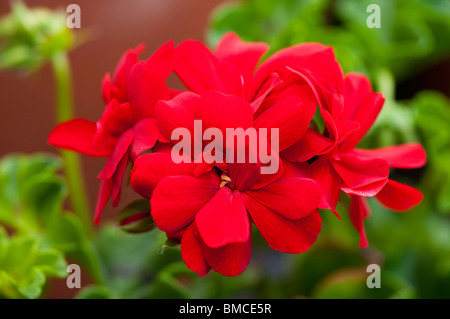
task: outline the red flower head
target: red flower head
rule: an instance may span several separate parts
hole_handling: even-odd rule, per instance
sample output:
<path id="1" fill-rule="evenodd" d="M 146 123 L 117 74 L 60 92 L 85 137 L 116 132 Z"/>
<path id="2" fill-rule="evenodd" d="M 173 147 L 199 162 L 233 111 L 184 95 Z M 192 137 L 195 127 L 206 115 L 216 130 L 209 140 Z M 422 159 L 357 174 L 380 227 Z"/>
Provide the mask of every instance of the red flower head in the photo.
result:
<path id="1" fill-rule="evenodd" d="M 107 157 L 107 162 L 98 177 L 102 180 L 95 215 L 95 222 L 99 223 L 100 213 L 112 195 L 114 207 L 118 204 L 122 181 L 128 162 L 133 161 L 141 153 L 152 148 L 160 135 L 154 119 L 154 110 L 156 102 L 160 100 L 169 100 L 170 92 L 166 85 L 165 80 L 173 71 L 175 63 L 175 53 L 172 40 L 162 46 L 145 62 L 139 62 L 138 55 L 144 50 L 143 46 L 127 51 L 121 59 L 118 65 L 112 81 L 109 73 L 105 77 L 103 83 L 102 94 L 107 106 L 100 120 L 96 123 L 82 119 L 74 119 L 58 125 L 51 133 L 49 137 L 49 143 L 55 146 L 93 156 Z"/>
<path id="2" fill-rule="evenodd" d="M 344 79 L 343 87 L 336 87 L 335 93 L 331 94 L 329 88 L 296 70 L 292 69 L 294 73 L 309 82 L 320 102 L 319 107 L 325 126 L 322 133 L 310 127 L 306 134 L 291 148 L 282 153 L 282 157 L 295 162 L 303 162 L 295 165 L 290 171 L 294 176 L 302 176 L 312 178 L 320 183 L 324 194 L 319 208 L 335 210 L 341 191 L 351 195 L 350 216 L 353 224 L 360 234 L 360 246 L 364 248 L 368 245 L 363 226 L 363 219 L 370 214 L 365 198 L 375 196 L 383 204 L 392 209 L 401 211 L 409 209 L 421 202 L 422 195 L 419 191 L 411 187 L 389 179 L 389 168 L 415 168 L 423 166 L 426 161 L 426 154 L 422 147 L 416 143 L 394 146 L 373 150 L 363 150 L 355 148 L 373 124 L 383 106 L 384 98 L 378 93 L 373 92 L 368 79 L 364 76 L 352 73 L 347 74 Z M 309 163 L 304 162 L 309 159 Z"/>
<path id="3" fill-rule="evenodd" d="M 113 78 L 108 74 L 104 77 L 102 94 L 107 106 L 98 123 L 77 119 L 58 125 L 49 136 L 50 144 L 89 155 L 107 157 L 107 161 L 99 176 L 102 181 L 94 220 L 98 223 L 101 211 L 111 196 L 115 206 L 119 200 L 122 181 L 128 163 L 133 161 L 130 184 L 137 193 L 150 200 L 151 214 L 156 224 L 172 241 L 181 243 L 182 257 L 189 268 L 202 276 L 211 269 L 228 276 L 238 275 L 244 271 L 250 261 L 252 224 L 256 226 L 262 236 L 273 249 L 289 253 L 300 253 L 309 249 L 320 233 L 321 219 L 317 208 L 330 209 L 339 217 L 335 209 L 342 191 L 350 196 L 350 219 L 360 234 L 360 246 L 368 246 L 362 221 L 370 214 L 365 197 L 375 197 L 383 204 L 397 211 L 406 210 L 421 202 L 422 194 L 416 189 L 389 179 L 389 168 L 416 168 L 425 164 L 426 156 L 422 147 L 415 143 L 372 150 L 356 149 L 357 145 L 375 121 L 384 102 L 382 95 L 373 91 L 366 76 L 351 73 L 344 76 L 331 48 L 317 43 L 300 44 L 277 52 L 258 66 L 259 61 L 269 47 L 263 43 L 244 43 L 234 33 L 224 35 L 214 53 L 200 42 L 189 40 L 174 48 L 172 42 L 166 43 L 144 63 L 137 59 L 144 47 L 128 51 L 121 59 Z M 184 93 L 168 89 L 165 81 L 174 70 L 187 89 Z M 229 135 L 229 130 L 245 132 L 244 139 Z M 267 172 L 274 159 L 277 164 L 275 171 Z M 239 152 L 244 152 L 243 160 L 237 160 Z"/>
<path id="4" fill-rule="evenodd" d="M 281 167 L 275 174 L 261 174 L 261 161 L 251 162 L 247 156 L 245 163 L 238 163 L 226 155 L 226 162 L 220 164 L 215 162 L 207 169 L 197 169 L 205 163 L 192 163 L 196 159 L 188 152 L 184 154 L 187 163 L 174 164 L 170 150 L 174 145 L 159 144 L 153 153 L 140 156 L 135 162 L 131 175 L 131 185 L 139 194 L 151 199 L 152 215 L 156 224 L 174 240 L 181 240 L 182 256 L 188 267 L 200 275 L 204 275 L 212 268 L 216 271 L 229 276 L 238 275 L 244 271 L 250 259 L 251 249 L 251 224 L 254 223 L 271 247 L 277 250 L 292 253 L 304 252 L 314 243 L 320 231 L 321 221 L 317 208 L 321 197 L 320 187 L 314 180 L 303 178 L 284 178 Z M 278 119 L 271 123 L 269 118 L 260 117 L 265 120 L 254 120 L 252 106 L 241 97 L 210 91 L 200 96 L 190 92 L 182 93 L 170 101 L 158 103 L 156 109 L 156 119 L 162 135 L 173 143 L 172 132 L 179 127 L 187 128 L 194 137 L 193 120 L 203 120 L 203 133 L 210 128 L 218 128 L 226 136 L 226 129 L 233 128 L 253 129 L 270 128 Z M 258 147 L 246 143 L 244 147 L 248 153 L 258 152 Z M 285 137 L 280 132 L 280 145 L 286 144 L 290 136 Z M 238 153 L 239 143 L 234 149 L 234 154 Z M 204 158 L 212 153 L 203 153 Z M 285 121 L 291 125 L 296 125 L 291 121 Z M 285 131 L 296 131 L 293 127 Z M 269 143 L 262 137 L 264 143 Z"/>
<path id="5" fill-rule="evenodd" d="M 322 118 L 325 128 L 321 131 L 314 125 L 310 125 L 305 134 L 288 148 L 281 152 L 281 157 L 296 164 L 285 163 L 285 175 L 307 177 L 316 180 L 322 187 L 323 197 L 319 208 L 330 209 L 337 215 L 335 209 L 341 190 L 352 197 L 350 208 L 350 218 L 361 235 L 361 246 L 367 246 L 362 221 L 370 213 L 364 197 L 376 196 L 380 202 L 392 209 L 401 211 L 409 209 L 421 201 L 422 195 L 419 191 L 411 187 L 388 179 L 389 167 L 398 168 L 415 168 L 425 165 L 426 157 L 423 147 L 416 143 L 389 147 L 376 150 L 360 150 L 355 148 L 373 124 L 384 102 L 384 98 L 378 93 L 373 92 L 368 79 L 361 75 L 351 73 L 344 77 L 341 69 L 335 58 L 332 48 L 310 42 L 281 50 L 262 63 L 257 69 L 253 79 L 255 87 L 263 85 L 272 74 L 279 75 L 280 83 L 270 93 L 255 112 L 256 117 L 263 111 L 273 109 L 273 100 L 278 100 L 282 97 L 296 95 L 303 101 L 318 104 L 318 114 Z M 304 123 L 300 118 L 296 117 L 297 123 Z M 308 94 L 312 90 L 313 96 Z"/>

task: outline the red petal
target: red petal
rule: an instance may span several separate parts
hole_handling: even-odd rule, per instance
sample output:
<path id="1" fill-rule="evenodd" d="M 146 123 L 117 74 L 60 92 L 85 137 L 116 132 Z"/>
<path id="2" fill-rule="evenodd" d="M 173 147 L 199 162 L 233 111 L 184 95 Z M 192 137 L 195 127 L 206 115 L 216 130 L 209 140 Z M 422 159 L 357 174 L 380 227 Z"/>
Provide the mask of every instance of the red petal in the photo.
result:
<path id="1" fill-rule="evenodd" d="M 124 103 L 120 104 L 115 98 L 109 102 L 104 111 L 101 118 L 96 122 L 97 132 L 94 137 L 94 146 L 98 149 L 113 149 L 117 141 L 121 134 L 132 127 L 134 125 L 135 121 L 134 115 L 130 103 Z"/>
<path id="2" fill-rule="evenodd" d="M 159 131 L 156 125 L 155 119 L 144 119 L 135 124 L 133 128 L 134 134 L 135 137 L 130 150 L 131 152 L 131 157 L 134 161 L 142 152 L 147 151 L 153 148 L 159 136 Z"/>
<path id="3" fill-rule="evenodd" d="M 162 79 L 167 79 L 174 70 L 175 66 L 176 53 L 173 40 L 171 40 L 161 46 L 157 51 L 155 51 L 145 63 L 148 69 L 149 69 L 154 73 L 158 75 Z"/>
<path id="4" fill-rule="evenodd" d="M 135 112 L 137 118 L 150 117 L 155 117 L 155 104 L 160 100 L 168 100 L 170 97 L 169 91 L 165 82 L 160 76 L 156 74 L 142 62 L 141 62 L 134 65 L 130 73 L 128 80 L 128 90 L 127 92 L 129 100 Z"/>
<path id="5" fill-rule="evenodd" d="M 260 128 L 268 128 L 268 138 L 270 141 L 270 133 L 272 128 L 279 128 L 279 150 L 281 151 L 296 143 L 305 134 L 309 124 L 316 110 L 316 101 L 312 95 L 312 100 L 306 97 L 301 100 L 295 97 L 291 96 L 280 101 L 261 114 L 255 121 L 255 127 Z"/>
<path id="6" fill-rule="evenodd" d="M 228 244 L 218 248 L 210 248 L 204 245 L 203 248 L 204 255 L 209 265 L 217 272 L 225 276 L 236 276 L 241 274 L 247 267 L 250 261 L 252 244 L 251 236 L 249 236 L 247 241 L 243 243 Z M 251 233 L 250 225 L 248 232 Z"/>
<path id="7" fill-rule="evenodd" d="M 369 150 L 357 149 L 356 152 L 364 156 L 371 158 L 380 158 L 385 159 L 388 163 L 390 167 L 401 168 L 407 169 L 410 168 L 417 168 L 425 165 L 426 161 L 426 155 L 425 151 L 421 145 L 417 143 L 402 144 L 404 145 L 391 146 L 375 149 Z"/>
<path id="8" fill-rule="evenodd" d="M 283 82 L 281 80 L 277 73 L 272 73 L 269 79 L 259 88 L 258 88 L 256 93 L 254 94 L 251 92 L 247 94 L 251 96 L 248 98 L 251 102 L 251 106 L 255 115 L 259 108 L 266 98 L 273 90 L 273 89 Z M 257 95 L 254 98 L 253 95 Z"/>
<path id="9" fill-rule="evenodd" d="M 370 212 L 367 201 L 365 198 L 358 196 L 351 196 L 351 201 L 349 213 L 350 213 L 350 218 L 353 225 L 360 234 L 360 247 L 364 248 L 368 246 L 368 243 L 365 232 L 363 220 L 365 217 L 369 216 Z"/>
<path id="10" fill-rule="evenodd" d="M 99 191 L 96 205 L 94 221 L 95 224 L 100 224 L 100 220 L 101 214 L 103 210 L 111 195 L 112 189 L 112 180 L 110 179 L 105 179 L 107 180 L 102 180 Z"/>
<path id="11" fill-rule="evenodd" d="M 311 214 L 304 218 L 296 220 L 292 220 L 284 218 L 265 206 L 247 196 L 244 196 L 245 204 L 255 224 L 262 236 L 267 242 L 271 248 L 282 252 L 298 254 L 307 251 L 317 239 L 321 229 L 321 217 L 317 210 Z"/>
<path id="12" fill-rule="evenodd" d="M 318 83 L 322 84 L 329 91 L 333 93 L 339 93 L 343 92 L 344 83 L 342 71 L 339 64 L 335 58 L 332 47 L 328 47 L 317 43 L 307 43 L 293 46 L 279 51 L 263 62 L 256 72 L 255 77 L 261 82 L 268 77 L 271 73 L 276 72 L 282 75 L 287 73 L 287 67 L 297 70 L 303 70 Z"/>
<path id="13" fill-rule="evenodd" d="M 236 189 L 240 191 L 243 191 L 250 188 L 258 183 L 261 175 L 260 173 L 261 167 L 260 163 L 231 163 L 228 165 L 229 171 L 229 176 L 231 180 L 230 185 L 233 189 Z"/>
<path id="14" fill-rule="evenodd" d="M 376 195 L 377 199 L 384 205 L 389 208 L 398 211 L 405 211 L 410 209 L 417 205 L 421 202 L 423 198 L 423 194 L 418 190 L 412 187 L 389 179 L 387 183 L 383 189 Z"/>
<path id="15" fill-rule="evenodd" d="M 348 188 L 350 187 L 341 186 L 341 190 L 346 193 L 352 195 L 360 196 L 365 197 L 371 197 L 376 196 L 373 194 L 377 194 L 386 184 L 388 180 L 382 180 L 378 181 L 365 185 L 358 187 Z"/>
<path id="16" fill-rule="evenodd" d="M 363 75 L 354 73 L 348 73 L 345 78 L 344 108 L 341 119 L 354 121 L 360 123 L 360 129 L 355 133 L 351 135 L 342 147 L 342 150 L 349 150 L 354 148 L 371 127 L 376 119 L 384 103 L 384 99 L 381 93 L 374 93 L 371 87 L 369 79 Z"/>
<path id="17" fill-rule="evenodd" d="M 234 155 L 234 158 L 228 158 L 227 161 L 237 163 L 238 150 L 244 151 L 247 157 L 250 151 L 256 151 L 254 145 L 248 145 L 249 137 L 243 141 L 236 137 L 247 133 L 252 136 L 257 140 L 257 133 L 253 127 L 253 113 L 249 103 L 243 98 L 236 96 L 228 95 L 215 91 L 209 91 L 201 96 L 199 101 L 194 108 L 194 119 L 202 121 L 202 128 L 203 132 L 210 128 L 219 129 L 222 133 L 222 137 L 225 138 L 222 150 L 226 149 L 226 156 Z M 201 145 L 205 146 L 209 142 L 200 141 L 196 141 L 195 145 Z M 240 131 L 244 134 L 239 134 Z"/>
<path id="18" fill-rule="evenodd" d="M 227 131 L 230 130 L 235 131 L 235 129 L 245 130 L 253 126 L 253 112 L 248 102 L 243 98 L 236 96 L 228 95 L 215 91 L 210 91 L 204 94 L 203 94 L 194 108 L 194 119 L 202 121 L 202 133 L 209 128 L 215 128 L 220 130 L 224 139 L 224 144 L 222 150 L 228 147 L 228 142 L 234 142 L 234 150 L 241 146 L 236 145 L 237 138 L 232 139 L 233 135 Z M 195 145 L 201 145 L 205 146 L 208 142 L 200 141 L 196 141 Z M 248 133 L 253 133 L 256 138 L 256 130 L 252 129 Z M 227 155 L 230 154 L 227 148 Z M 244 148 L 245 150 L 249 150 L 248 148 Z"/>
<path id="19" fill-rule="evenodd" d="M 225 34 L 221 39 L 216 48 L 215 54 L 218 59 L 224 60 L 230 62 L 238 67 L 244 79 L 244 84 L 248 85 L 251 78 L 252 78 L 254 70 L 260 59 L 269 48 L 267 44 L 260 42 L 244 42 L 235 34 L 230 32 Z"/>
<path id="20" fill-rule="evenodd" d="M 126 97 L 125 93 L 126 93 L 128 77 L 131 69 L 138 61 L 138 56 L 146 47 L 142 44 L 134 49 L 129 49 L 121 58 L 118 64 L 114 73 L 113 80 L 113 85 L 117 88 L 117 92 L 121 96 L 111 96 L 117 98 L 120 102 L 124 102 L 123 98 Z"/>
<path id="21" fill-rule="evenodd" d="M 331 139 L 337 143 L 339 136 L 335 122 L 343 108 L 343 96 L 341 93 L 340 88 L 327 87 L 324 83 L 319 82 L 304 69 L 298 70 L 288 67 L 287 67 L 289 71 L 303 79 L 310 87 L 315 95 L 318 102 L 320 112 L 327 130 Z"/>
<path id="22" fill-rule="evenodd" d="M 111 178 L 114 173 L 116 169 L 118 164 L 128 150 L 129 147 L 133 141 L 134 137 L 134 134 L 132 129 L 125 131 L 118 140 L 116 145 L 113 151 L 110 155 L 103 169 L 98 176 L 98 178 L 103 179 L 107 179 Z"/>
<path id="23" fill-rule="evenodd" d="M 253 112 L 249 103 L 244 99 L 238 96 L 228 95 L 215 91 L 211 91 L 202 95 L 200 99 L 194 108 L 194 118 L 202 120 L 203 130 L 210 128 L 216 128 L 220 129 L 225 137 L 227 128 L 241 128 L 246 129 L 253 126 Z"/>
<path id="24" fill-rule="evenodd" d="M 108 104 L 110 102 L 114 99 L 123 103 L 127 102 L 126 89 L 115 86 L 112 82 L 111 77 L 109 73 L 106 73 L 103 79 L 102 84 L 102 97 L 104 101 L 104 102 Z"/>
<path id="25" fill-rule="evenodd" d="M 322 193 L 322 198 L 318 208 L 325 209 L 330 209 L 336 214 L 335 208 L 339 199 L 340 192 L 340 188 L 342 181 L 340 177 L 336 173 L 329 161 L 327 156 L 320 157 L 310 165 L 305 163 L 298 164 L 298 166 L 302 171 L 303 173 L 319 183 Z"/>
<path id="26" fill-rule="evenodd" d="M 102 81 L 102 97 L 105 103 L 109 103 L 112 100 L 113 96 L 112 92 L 113 88 L 113 86 L 111 80 L 111 75 L 108 73 L 106 73 Z"/>
<path id="27" fill-rule="evenodd" d="M 342 143 L 342 142 L 352 138 L 354 134 L 358 133 L 360 129 L 360 126 L 358 122 L 351 121 L 347 120 L 336 120 L 335 122 L 338 134 L 338 143 Z M 342 150 L 343 148 L 341 147 L 340 151 L 343 152 Z"/>
<path id="28" fill-rule="evenodd" d="M 207 274 L 211 268 L 207 263 L 203 253 L 203 249 L 196 230 L 194 225 L 189 226 L 181 239 L 181 255 L 183 260 L 189 269 L 195 272 L 200 276 L 203 276 Z"/>
<path id="29" fill-rule="evenodd" d="M 214 174 L 208 174 L 198 178 L 187 176 L 170 176 L 165 178 L 160 181 L 154 190 L 151 199 L 151 212 L 155 222 L 160 229 L 164 231 L 173 232 L 177 231 L 188 225 L 194 220 L 195 216 L 213 197 L 219 189 L 220 181 Z"/>
<path id="30" fill-rule="evenodd" d="M 193 163 L 174 163 L 171 158 L 170 152 L 153 152 L 155 153 L 146 154 L 139 156 L 134 163 L 131 173 L 130 184 L 137 193 L 146 198 L 150 199 L 153 190 L 161 179 L 168 176 L 173 176 L 182 175 L 193 176 L 196 165 Z"/>
<path id="31" fill-rule="evenodd" d="M 194 107 L 198 102 L 200 97 L 192 92 L 183 92 L 178 95 L 169 101 L 160 101 L 156 106 L 156 120 L 159 130 L 164 137 L 166 139 L 170 141 L 173 130 L 177 128 L 186 128 L 191 132 L 193 132 L 194 118 Z"/>
<path id="32" fill-rule="evenodd" d="M 216 159 L 215 155 L 213 155 L 213 150 L 210 150 L 206 152 L 203 152 L 199 155 L 197 160 L 196 167 L 194 171 L 194 175 L 196 176 L 200 176 L 212 170 L 215 166 L 224 165 L 227 167 L 227 163 L 216 163 L 215 159 Z M 215 153 L 219 155 L 222 160 L 224 156 L 220 151 L 215 150 L 214 149 Z"/>
<path id="33" fill-rule="evenodd" d="M 362 187 L 371 185 L 375 186 L 371 190 L 365 189 L 365 191 L 369 191 L 371 195 L 365 195 L 366 197 L 373 196 L 382 188 L 384 182 L 386 182 L 389 175 L 389 170 L 388 163 L 382 159 L 369 159 L 359 156 L 355 152 L 351 153 L 339 154 L 339 157 L 332 160 L 331 162 L 335 170 L 339 175 L 344 183 L 343 187 L 355 190 Z M 383 182 L 380 186 L 378 182 Z"/>
<path id="34" fill-rule="evenodd" d="M 183 90 L 178 90 L 170 88 L 169 87 L 170 99 L 171 99 L 182 93 L 183 93 L 187 92 Z"/>
<path id="35" fill-rule="evenodd" d="M 94 122 L 81 119 L 74 119 L 60 124 L 55 127 L 50 134 L 48 139 L 48 143 L 56 147 L 70 150 L 82 153 L 88 155 L 101 157 L 109 155 L 110 151 L 99 151 L 93 148 L 93 144 L 94 136 L 97 130 Z"/>
<path id="36" fill-rule="evenodd" d="M 306 132 L 300 140 L 282 152 L 281 156 L 291 161 L 300 162 L 304 162 L 319 154 L 323 153 L 325 150 L 333 145 L 333 142 L 316 131 L 312 129 L 308 128 Z"/>
<path id="37" fill-rule="evenodd" d="M 126 152 L 123 157 L 120 161 L 112 177 L 112 201 L 114 208 L 118 205 L 120 198 L 122 183 L 125 172 L 127 167 L 129 156 L 128 152 Z"/>
<path id="38" fill-rule="evenodd" d="M 278 157 L 273 157 L 272 156 L 271 161 L 278 161 L 278 169 L 275 173 L 269 172 L 271 173 L 262 173 L 261 170 L 266 167 L 266 169 L 270 165 L 276 165 L 271 163 L 270 162 L 265 164 L 261 163 L 259 170 L 260 170 L 259 179 L 257 183 L 255 184 L 249 183 L 248 182 L 247 187 L 241 189 L 245 190 L 250 188 L 250 189 L 255 191 L 264 187 L 279 179 L 283 176 L 284 164 L 282 159 Z M 243 180 L 243 176 L 239 175 L 237 179 L 242 178 Z M 274 150 L 270 150 L 271 154 L 273 154 Z M 231 178 L 231 174 L 230 172 L 230 176 Z"/>
<path id="39" fill-rule="evenodd" d="M 203 43 L 191 40 L 187 40 L 177 46 L 177 59 L 175 71 L 178 76 L 189 90 L 200 94 L 210 90 L 217 90 L 224 93 L 240 95 L 242 87 L 242 81 L 241 74 L 238 68 L 229 62 L 225 61 L 221 62 L 212 53 Z"/>
<path id="40" fill-rule="evenodd" d="M 302 218 L 307 216 L 317 209 L 322 196 L 319 184 L 311 179 L 295 178 L 282 178 L 256 191 L 246 190 L 247 195 L 280 215 L 286 218 L 294 220 Z"/>
<path id="41" fill-rule="evenodd" d="M 261 165 L 260 158 L 258 155 L 258 146 L 251 145 L 246 141 L 239 142 L 234 144 L 234 155 L 232 158 L 230 154 L 231 144 L 227 143 L 227 147 L 226 151 L 229 174 L 231 180 L 230 184 L 231 188 L 243 191 L 253 186 L 259 182 L 261 174 Z M 245 158 L 240 158 L 241 156 L 238 154 L 244 154 Z M 255 161 L 250 161 L 252 159 Z"/>
<path id="42" fill-rule="evenodd" d="M 117 100 L 113 99 L 106 107 L 104 112 L 101 118 L 97 123 L 97 128 L 99 131 L 103 130 L 113 136 L 117 137 L 132 126 L 135 122 L 133 111 L 131 105 L 128 103 L 124 103 L 120 104 Z"/>
<path id="43" fill-rule="evenodd" d="M 182 236 L 184 235 L 186 231 L 190 226 L 187 227 L 182 229 L 176 232 L 166 232 L 166 235 L 169 240 L 174 243 L 179 244 L 181 243 Z"/>
<path id="44" fill-rule="evenodd" d="M 222 187 L 217 193 L 198 213 L 195 219 L 196 224 L 202 239 L 208 247 L 215 248 L 234 243 L 242 243 L 247 241 L 250 235 L 249 230 L 250 223 L 247 212 L 244 205 L 242 197 L 238 191 L 233 191 L 226 187 Z"/>
<path id="45" fill-rule="evenodd" d="M 311 178 L 312 174 L 312 170 L 310 169 L 311 165 L 307 163 L 297 163 L 284 160 L 283 163 L 283 171 L 282 178 Z"/>
<path id="46" fill-rule="evenodd" d="M 317 100 L 310 87 L 303 79 L 299 79 L 296 75 L 289 73 L 281 79 L 279 73 L 272 73 L 268 79 L 263 83 L 261 87 L 257 88 L 252 106 L 257 100 L 264 99 L 258 104 L 258 108 L 254 108 L 255 118 L 257 117 L 265 111 L 282 100 L 291 97 L 296 97 L 302 101 L 306 100 L 307 101 L 314 100 L 314 105 L 317 105 Z"/>
<path id="47" fill-rule="evenodd" d="M 309 84 L 315 93 L 321 107 L 329 112 L 333 118 L 338 118 L 342 111 L 343 103 L 342 95 L 344 90 L 343 74 L 339 64 L 336 60 L 332 48 L 315 43 L 306 43 L 282 50 L 273 56 L 274 58 L 277 54 L 284 56 L 281 60 L 289 71 L 298 75 Z M 269 63 L 269 59 L 265 62 Z"/>

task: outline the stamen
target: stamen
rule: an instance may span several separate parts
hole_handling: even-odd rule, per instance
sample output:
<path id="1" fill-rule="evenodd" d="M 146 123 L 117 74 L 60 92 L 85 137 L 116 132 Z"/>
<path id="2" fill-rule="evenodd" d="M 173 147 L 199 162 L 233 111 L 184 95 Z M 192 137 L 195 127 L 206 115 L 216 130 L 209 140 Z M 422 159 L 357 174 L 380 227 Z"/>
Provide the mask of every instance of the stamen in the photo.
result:
<path id="1" fill-rule="evenodd" d="M 220 188 L 221 188 L 225 186 L 230 182 L 231 182 L 231 181 L 230 177 L 224 174 L 222 174 L 221 177 L 222 183 L 221 181 Z"/>

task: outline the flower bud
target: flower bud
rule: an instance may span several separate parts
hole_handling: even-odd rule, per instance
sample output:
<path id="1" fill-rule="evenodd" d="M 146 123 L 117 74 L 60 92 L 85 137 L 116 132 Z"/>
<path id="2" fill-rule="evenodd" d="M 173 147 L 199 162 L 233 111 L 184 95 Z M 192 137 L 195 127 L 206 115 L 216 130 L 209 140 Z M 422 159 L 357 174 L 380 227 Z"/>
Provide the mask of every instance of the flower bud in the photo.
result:
<path id="1" fill-rule="evenodd" d="M 0 51 L 0 69 L 4 68 L 28 70 L 34 70 L 40 67 L 46 60 L 50 59 L 58 52 L 66 51 L 72 46 L 73 40 L 73 36 L 66 24 L 66 16 L 64 12 L 56 12 L 43 8 L 36 8 L 30 9 L 20 1 L 12 3 L 12 11 L 10 14 L 0 18 L 0 38 L 1 42 Z"/>
<path id="2" fill-rule="evenodd" d="M 117 221 L 121 229 L 127 232 L 132 233 L 140 233 L 149 231 L 155 228 L 155 224 L 152 217 L 151 218 L 149 201 L 144 199 L 133 202 L 124 208 L 117 218 Z"/>

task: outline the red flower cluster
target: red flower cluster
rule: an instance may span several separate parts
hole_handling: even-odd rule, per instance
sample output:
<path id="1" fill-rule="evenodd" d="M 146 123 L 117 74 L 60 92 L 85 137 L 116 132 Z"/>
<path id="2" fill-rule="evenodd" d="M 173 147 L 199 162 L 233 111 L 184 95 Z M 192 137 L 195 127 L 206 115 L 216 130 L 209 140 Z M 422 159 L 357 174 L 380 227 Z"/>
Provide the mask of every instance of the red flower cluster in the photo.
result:
<path id="1" fill-rule="evenodd" d="M 331 48 L 317 43 L 301 44 L 279 51 L 260 64 L 260 59 L 269 48 L 263 43 L 245 43 L 232 33 L 224 36 L 213 53 L 200 42 L 188 40 L 174 47 L 172 42 L 165 44 L 146 61 L 138 61 L 143 47 L 128 51 L 122 58 L 112 79 L 108 74 L 104 79 L 102 94 L 107 105 L 102 117 L 97 123 L 79 119 L 60 124 L 50 134 L 49 141 L 52 145 L 90 155 L 108 157 L 105 166 L 99 176 L 102 181 L 95 218 L 98 224 L 101 212 L 110 197 L 115 207 L 119 202 L 121 186 L 129 162 L 133 165 L 130 175 L 130 184 L 137 193 L 150 200 L 151 214 L 156 224 L 172 241 L 181 243 L 182 257 L 188 267 L 202 276 L 211 269 L 228 276 L 238 275 L 245 270 L 250 260 L 252 224 L 273 249 L 289 253 L 300 253 L 309 249 L 317 238 L 321 229 L 321 219 L 318 209 L 330 209 L 339 217 L 335 209 L 342 192 L 351 196 L 350 217 L 361 238 L 360 246 L 368 246 L 362 220 L 370 214 L 365 197 L 375 197 L 385 206 L 398 211 L 410 209 L 421 201 L 423 195 L 416 189 L 389 179 L 389 168 L 416 168 L 425 164 L 426 156 L 422 147 L 415 143 L 372 150 L 356 149 L 357 144 L 367 132 L 380 112 L 384 100 L 381 94 L 373 92 L 368 79 L 360 74 L 343 74 Z M 232 160 L 227 155 L 202 148 L 200 158 L 195 158 L 195 149 L 182 153 L 186 160 L 179 163 L 174 162 L 171 153 L 176 142 L 173 132 L 178 128 L 188 129 L 195 143 L 194 123 L 197 119 L 203 121 L 202 134 L 213 128 L 225 133 L 229 129 L 253 129 L 259 132 L 279 131 L 278 144 L 275 149 L 269 134 L 258 135 L 258 148 L 247 141 L 232 146 L 231 155 L 243 149 L 246 156 L 245 162 Z M 279 167 L 275 173 L 263 175 L 262 170 L 266 163 L 257 150 L 263 147 L 276 157 Z M 173 71 L 188 89 L 182 92 L 169 89 L 164 81 Z M 312 117 L 322 118 L 325 127 L 319 129 Z M 224 142 L 224 149 L 229 151 L 230 145 Z"/>

